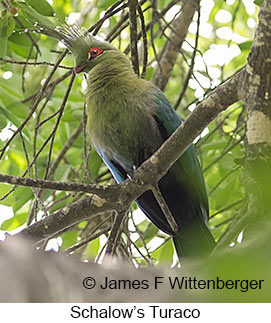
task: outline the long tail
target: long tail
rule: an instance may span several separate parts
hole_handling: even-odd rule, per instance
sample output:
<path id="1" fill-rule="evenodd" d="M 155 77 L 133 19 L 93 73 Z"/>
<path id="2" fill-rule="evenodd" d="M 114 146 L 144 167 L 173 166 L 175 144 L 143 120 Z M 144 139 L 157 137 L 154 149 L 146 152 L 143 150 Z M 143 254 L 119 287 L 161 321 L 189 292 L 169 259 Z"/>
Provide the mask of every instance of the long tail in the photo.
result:
<path id="1" fill-rule="evenodd" d="M 176 251 L 180 260 L 182 257 L 204 257 L 211 253 L 211 252 L 215 246 L 215 241 L 206 223 L 205 211 L 198 201 L 193 201 L 183 194 L 182 196 L 177 188 L 175 191 L 169 189 L 164 195 L 170 209 L 179 227 L 178 233 L 173 233 L 165 217 L 152 192 L 148 191 L 137 199 L 137 203 L 141 209 L 158 228 L 172 236 Z"/>
<path id="2" fill-rule="evenodd" d="M 201 221 L 199 217 L 196 217 L 192 224 L 187 225 L 181 229 L 177 235 L 173 237 L 173 242 L 175 246 L 176 251 L 179 258 L 190 257 L 201 257 L 209 255 L 212 251 L 215 246 L 215 242 L 213 237 L 205 223 Z"/>

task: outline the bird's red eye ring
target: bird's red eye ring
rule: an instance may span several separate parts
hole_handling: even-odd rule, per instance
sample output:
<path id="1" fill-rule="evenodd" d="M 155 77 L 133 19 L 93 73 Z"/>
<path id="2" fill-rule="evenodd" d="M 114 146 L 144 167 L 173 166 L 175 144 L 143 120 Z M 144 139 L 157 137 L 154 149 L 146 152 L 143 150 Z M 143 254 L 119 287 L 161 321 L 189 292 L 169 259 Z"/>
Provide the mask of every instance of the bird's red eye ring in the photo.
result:
<path id="1" fill-rule="evenodd" d="M 94 58 L 100 55 L 100 54 L 104 51 L 99 48 L 91 48 L 89 51 L 90 60 L 92 58 Z"/>

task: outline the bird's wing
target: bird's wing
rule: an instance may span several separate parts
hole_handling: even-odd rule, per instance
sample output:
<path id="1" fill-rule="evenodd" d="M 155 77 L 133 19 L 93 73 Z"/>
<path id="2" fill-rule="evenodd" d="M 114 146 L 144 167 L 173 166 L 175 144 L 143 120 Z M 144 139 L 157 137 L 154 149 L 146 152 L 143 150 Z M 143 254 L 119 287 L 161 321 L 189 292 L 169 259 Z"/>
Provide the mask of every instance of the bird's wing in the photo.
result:
<path id="1" fill-rule="evenodd" d="M 105 152 L 104 152 L 97 146 L 95 146 L 95 148 L 97 152 L 103 160 L 111 172 L 117 183 L 120 183 L 124 181 L 127 177 L 127 173 L 117 162 L 113 160 L 108 158 Z"/>
<path id="2" fill-rule="evenodd" d="M 176 162 L 173 166 L 172 170 L 174 173 L 174 177 L 177 176 L 177 181 L 181 181 L 182 185 L 189 194 L 194 196 L 194 200 L 199 200 L 205 211 L 206 215 L 208 214 L 208 199 L 204 180 L 200 166 L 193 146 L 191 145 Z M 162 92 L 155 89 L 155 107 L 153 115 L 162 138 L 166 140 L 176 129 L 180 125 L 182 121 L 165 96 Z M 110 170 L 118 184 L 123 181 L 128 177 L 127 174 L 131 171 L 121 164 L 123 164 L 115 153 L 115 156 L 104 149 L 95 145 L 96 150 Z M 149 215 L 153 222 L 159 227 L 163 229 L 163 225 L 158 225 L 158 222 L 154 220 L 157 216 L 150 216 L 150 211 L 146 211 L 149 207 L 148 205 L 143 208 Z M 139 204 L 144 204 L 146 194 L 152 194 L 149 192 L 144 194 L 144 198 L 138 199 Z M 147 199 L 148 204 L 150 199 L 148 197 Z M 160 221 L 161 216 L 158 216 L 159 220 Z M 155 199 L 154 201 L 156 206 Z"/>
<path id="3" fill-rule="evenodd" d="M 208 217 L 209 209 L 208 198 L 204 179 L 201 168 L 198 161 L 195 150 L 192 144 L 182 155 L 180 159 L 176 161 L 176 172 L 179 169 L 182 174 L 180 174 L 182 181 L 187 184 L 187 189 L 189 189 L 192 194 L 196 194 L 205 209 Z M 155 119 L 158 125 L 161 134 L 165 140 L 171 135 L 182 122 L 181 118 L 180 118 L 167 99 L 163 92 L 156 90 L 156 100 Z"/>

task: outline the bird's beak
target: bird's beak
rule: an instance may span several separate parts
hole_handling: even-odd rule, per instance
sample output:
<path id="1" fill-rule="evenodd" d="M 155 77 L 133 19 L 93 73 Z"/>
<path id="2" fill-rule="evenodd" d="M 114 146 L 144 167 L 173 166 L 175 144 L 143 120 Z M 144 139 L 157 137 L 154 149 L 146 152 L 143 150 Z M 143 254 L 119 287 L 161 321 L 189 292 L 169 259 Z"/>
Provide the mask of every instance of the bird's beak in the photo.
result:
<path id="1" fill-rule="evenodd" d="M 82 72 L 88 65 L 88 63 L 87 63 L 83 64 L 84 65 L 74 67 L 74 70 L 75 74 L 78 74 Z"/>

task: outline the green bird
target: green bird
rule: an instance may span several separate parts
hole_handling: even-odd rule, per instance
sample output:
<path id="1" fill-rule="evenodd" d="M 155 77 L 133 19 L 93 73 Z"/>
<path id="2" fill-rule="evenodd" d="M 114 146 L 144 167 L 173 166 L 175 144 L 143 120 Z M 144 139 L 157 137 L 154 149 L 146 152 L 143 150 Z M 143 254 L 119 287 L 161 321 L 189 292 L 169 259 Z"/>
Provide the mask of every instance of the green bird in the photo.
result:
<path id="1" fill-rule="evenodd" d="M 46 33 L 64 42 L 74 56 L 76 65 L 74 69 L 75 73 L 85 72 L 87 76 L 87 89 L 85 95 L 85 101 L 87 105 L 87 127 L 92 144 L 107 166 L 118 183 L 120 183 L 129 177 L 135 169 L 151 156 L 182 122 L 163 92 L 152 83 L 139 78 L 134 72 L 126 55 L 107 42 L 98 39 L 76 27 L 67 27 L 47 28 L 43 26 Z M 197 159 L 194 148 L 192 144 L 175 163 L 158 183 L 161 193 L 177 225 L 177 231 L 173 230 L 152 192 L 148 190 L 135 201 L 145 214 L 159 229 L 172 236 L 176 251 L 179 258 L 186 257 L 205 256 L 211 252 L 215 244 L 207 225 L 209 209 L 205 184 L 201 168 Z"/>

